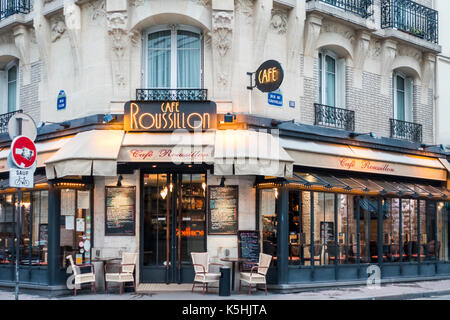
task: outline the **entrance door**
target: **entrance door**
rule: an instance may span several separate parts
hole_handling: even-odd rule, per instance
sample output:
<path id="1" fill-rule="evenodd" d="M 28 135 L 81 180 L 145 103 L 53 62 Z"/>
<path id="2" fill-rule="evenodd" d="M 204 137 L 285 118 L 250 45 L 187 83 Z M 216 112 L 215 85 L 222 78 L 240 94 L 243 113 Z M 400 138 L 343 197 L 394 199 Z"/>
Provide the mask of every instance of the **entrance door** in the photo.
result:
<path id="1" fill-rule="evenodd" d="M 141 246 L 142 254 L 142 282 L 175 283 L 192 282 L 194 276 L 190 252 L 206 252 L 206 175 L 202 173 L 193 174 L 167 173 L 143 174 L 143 241 Z"/>

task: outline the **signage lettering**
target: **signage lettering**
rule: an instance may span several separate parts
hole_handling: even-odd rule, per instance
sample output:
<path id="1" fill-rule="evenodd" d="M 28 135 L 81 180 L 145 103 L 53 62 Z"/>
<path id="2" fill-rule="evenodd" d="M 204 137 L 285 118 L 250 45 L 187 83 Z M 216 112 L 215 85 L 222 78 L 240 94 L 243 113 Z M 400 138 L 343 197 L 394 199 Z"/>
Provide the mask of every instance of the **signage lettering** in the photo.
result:
<path id="1" fill-rule="evenodd" d="M 197 130 L 207 130 L 215 127 L 216 115 L 216 106 L 214 102 L 200 103 L 183 102 L 173 101 L 166 102 L 130 102 L 125 105 L 125 130 L 130 131 L 173 131 L 177 129 L 186 129 L 190 131 Z"/>
<path id="2" fill-rule="evenodd" d="M 343 168 L 347 169 L 348 170 L 377 171 L 382 172 L 391 173 L 395 172 L 395 168 L 394 170 L 388 163 L 375 163 L 371 161 L 367 160 L 361 160 L 345 158 L 341 158 L 339 161 L 339 165 Z"/>
<path id="3" fill-rule="evenodd" d="M 280 86 L 283 80 L 284 76 L 283 70 L 279 62 L 272 60 L 268 60 L 261 65 L 256 72 L 256 86 L 260 91 L 265 92 L 269 92 L 276 91 Z"/>

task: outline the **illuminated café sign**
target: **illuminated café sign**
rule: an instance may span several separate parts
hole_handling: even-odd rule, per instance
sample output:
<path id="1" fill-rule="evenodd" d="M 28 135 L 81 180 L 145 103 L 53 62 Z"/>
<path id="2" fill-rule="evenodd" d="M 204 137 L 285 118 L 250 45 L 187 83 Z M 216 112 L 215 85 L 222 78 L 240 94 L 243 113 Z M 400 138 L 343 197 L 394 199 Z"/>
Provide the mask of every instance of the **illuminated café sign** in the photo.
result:
<path id="1" fill-rule="evenodd" d="M 216 127 L 216 103 L 209 101 L 205 102 L 177 101 L 162 101 L 156 102 L 150 101 L 130 101 L 125 104 L 124 111 L 124 131 L 173 131 L 179 129 L 185 129 L 190 131 L 199 130 L 208 130 Z"/>
<path id="2" fill-rule="evenodd" d="M 260 91 L 265 92 L 272 92 L 278 90 L 282 82 L 284 77 L 284 73 L 280 63 L 274 60 L 268 60 L 261 65 L 256 72 L 255 76 L 256 86 Z"/>

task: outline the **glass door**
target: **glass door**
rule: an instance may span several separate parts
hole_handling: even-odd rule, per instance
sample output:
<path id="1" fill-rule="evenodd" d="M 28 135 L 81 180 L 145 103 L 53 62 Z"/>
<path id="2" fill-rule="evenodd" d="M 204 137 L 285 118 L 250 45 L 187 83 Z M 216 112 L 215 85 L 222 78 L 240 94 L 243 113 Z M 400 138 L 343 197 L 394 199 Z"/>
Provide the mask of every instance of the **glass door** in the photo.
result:
<path id="1" fill-rule="evenodd" d="M 142 258 L 143 282 L 172 283 L 192 282 L 194 276 L 190 252 L 206 252 L 206 239 L 205 235 L 206 225 L 206 174 L 199 174 L 157 173 L 159 174 L 144 174 L 143 185 L 143 229 Z"/>

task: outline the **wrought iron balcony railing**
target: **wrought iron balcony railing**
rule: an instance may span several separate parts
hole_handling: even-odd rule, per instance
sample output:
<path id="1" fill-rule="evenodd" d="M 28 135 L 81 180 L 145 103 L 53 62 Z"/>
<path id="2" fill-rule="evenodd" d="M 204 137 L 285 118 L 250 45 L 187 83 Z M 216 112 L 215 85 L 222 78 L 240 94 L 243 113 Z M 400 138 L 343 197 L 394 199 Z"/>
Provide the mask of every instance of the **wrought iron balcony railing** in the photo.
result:
<path id="1" fill-rule="evenodd" d="M 141 101 L 207 101 L 207 89 L 136 89 L 136 100 Z"/>
<path id="2" fill-rule="evenodd" d="M 320 126 L 339 129 L 350 131 L 355 131 L 355 112 L 350 110 L 333 107 L 319 104 L 315 104 L 315 125 Z"/>
<path id="3" fill-rule="evenodd" d="M 24 111 L 22 110 L 18 110 L 16 111 L 3 114 L 0 114 L 0 133 L 7 133 L 8 131 L 8 123 L 12 116 L 18 113 L 22 113 Z"/>
<path id="4" fill-rule="evenodd" d="M 0 0 L 0 20 L 6 18 L 15 14 L 21 13 L 26 14 L 30 12 L 30 0 Z"/>
<path id="5" fill-rule="evenodd" d="M 433 43 L 438 44 L 438 11 L 409 0 L 381 0 L 381 24 L 382 28 L 394 28 L 412 35 L 426 40 Z"/>
<path id="6" fill-rule="evenodd" d="M 364 18 L 370 17 L 373 13 L 372 4 L 373 6 L 373 0 L 307 0 L 307 2 L 314 1 L 319 1 L 333 6 L 358 15 Z"/>
<path id="7" fill-rule="evenodd" d="M 422 142 L 422 125 L 405 121 L 393 119 L 390 118 L 391 138 L 395 138 L 415 142 Z"/>

